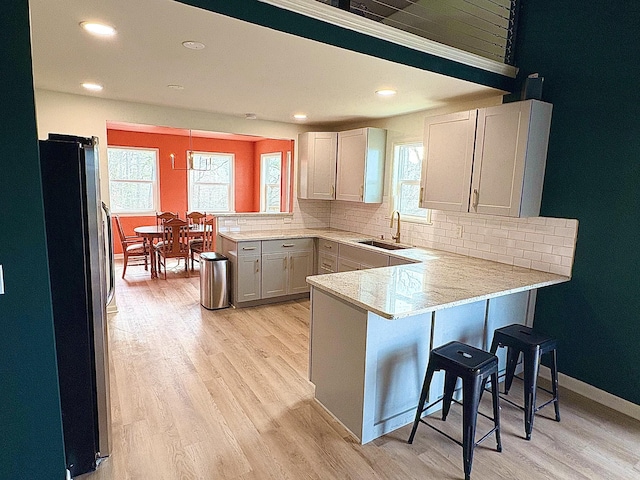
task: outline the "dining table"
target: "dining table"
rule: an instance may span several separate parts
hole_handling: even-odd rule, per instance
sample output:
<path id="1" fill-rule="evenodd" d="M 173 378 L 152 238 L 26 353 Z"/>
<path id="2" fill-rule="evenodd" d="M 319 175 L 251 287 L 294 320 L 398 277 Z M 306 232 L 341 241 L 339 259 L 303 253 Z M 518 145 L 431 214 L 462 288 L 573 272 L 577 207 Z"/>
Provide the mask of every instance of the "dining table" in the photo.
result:
<path id="1" fill-rule="evenodd" d="M 155 240 L 162 240 L 164 229 L 162 225 L 146 225 L 144 226 L 140 226 L 133 228 L 136 235 L 142 238 L 145 245 L 149 245 L 151 269 L 150 268 L 151 278 L 157 278 L 157 273 L 155 255 L 155 248 L 153 248 Z M 206 231 L 211 229 L 211 226 L 207 225 L 193 225 L 189 227 L 189 236 L 196 238 L 202 237 Z"/>

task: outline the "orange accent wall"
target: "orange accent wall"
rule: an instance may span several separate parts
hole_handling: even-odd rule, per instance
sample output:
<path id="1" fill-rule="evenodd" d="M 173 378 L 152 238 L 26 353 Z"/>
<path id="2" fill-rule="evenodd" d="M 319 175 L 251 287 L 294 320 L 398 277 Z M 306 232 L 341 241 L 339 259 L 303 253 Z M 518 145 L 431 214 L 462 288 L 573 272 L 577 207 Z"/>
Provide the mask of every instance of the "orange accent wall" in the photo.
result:
<path id="1" fill-rule="evenodd" d="M 107 129 L 107 145 L 112 146 L 157 148 L 159 156 L 159 173 L 160 211 L 170 211 L 178 213 L 182 219 L 188 210 L 188 186 L 186 170 L 174 170 L 171 166 L 170 153 L 176 154 L 176 167 L 184 169 L 186 153 L 191 148 L 197 151 L 233 153 L 235 157 L 234 179 L 235 189 L 235 212 L 258 212 L 260 205 L 259 193 L 260 181 L 259 155 L 256 164 L 256 142 L 194 137 L 190 142 L 189 136 L 140 132 L 111 129 Z M 155 217 L 143 216 L 122 216 L 121 222 L 126 235 L 133 235 L 135 226 L 155 224 Z M 114 221 L 114 249 L 116 253 L 123 253 Z"/>

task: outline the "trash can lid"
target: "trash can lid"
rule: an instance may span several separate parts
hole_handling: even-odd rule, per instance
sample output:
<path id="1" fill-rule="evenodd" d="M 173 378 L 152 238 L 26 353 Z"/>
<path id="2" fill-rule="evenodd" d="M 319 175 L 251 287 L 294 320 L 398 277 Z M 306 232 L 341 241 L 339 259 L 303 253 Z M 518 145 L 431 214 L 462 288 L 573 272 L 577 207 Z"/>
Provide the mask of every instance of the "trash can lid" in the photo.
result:
<path id="1" fill-rule="evenodd" d="M 227 257 L 218 253 L 214 252 L 204 252 L 199 255 L 201 259 L 208 261 L 228 260 L 227 259 Z"/>

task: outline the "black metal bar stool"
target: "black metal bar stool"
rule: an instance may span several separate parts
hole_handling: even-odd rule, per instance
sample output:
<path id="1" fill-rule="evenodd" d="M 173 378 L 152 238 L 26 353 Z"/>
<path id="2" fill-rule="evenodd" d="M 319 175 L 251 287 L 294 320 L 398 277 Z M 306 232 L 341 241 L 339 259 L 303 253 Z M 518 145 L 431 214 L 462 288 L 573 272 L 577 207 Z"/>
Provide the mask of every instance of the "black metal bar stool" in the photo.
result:
<path id="1" fill-rule="evenodd" d="M 512 385 L 518 359 L 521 352 L 524 358 L 524 375 L 522 379 L 524 383 L 524 407 L 513 402 L 504 397 L 501 398 L 525 411 L 524 416 L 526 439 L 530 441 L 532 432 L 535 413 L 549 404 L 554 402 L 556 421 L 560 421 L 558 394 L 557 353 L 557 340 L 522 325 L 514 324 L 495 330 L 490 351 L 495 354 L 499 347 L 507 347 L 507 358 L 504 394 L 507 395 Z M 552 392 L 536 385 L 542 354 L 552 353 L 551 374 Z M 539 406 L 536 406 L 536 393 L 538 388 L 552 395 L 552 399 Z"/>
<path id="2" fill-rule="evenodd" d="M 465 480 L 470 479 L 474 447 L 495 432 L 498 453 L 502 451 L 500 436 L 499 399 L 497 386 L 498 372 L 498 360 L 495 355 L 468 345 L 454 341 L 434 349 L 430 353 L 427 369 L 413 427 L 408 442 L 412 444 L 419 422 L 422 422 L 463 447 L 463 457 L 465 476 Z M 442 401 L 442 420 L 445 421 L 450 409 L 457 378 L 461 378 L 463 387 L 463 441 L 461 442 L 430 424 L 421 418 L 424 411 Z M 445 370 L 445 377 L 444 396 L 426 407 L 424 406 L 428 395 L 430 385 L 434 371 Z M 489 377 L 491 377 L 493 406 L 493 419 L 477 411 L 483 386 Z M 475 439 L 477 414 L 479 414 L 494 421 L 494 428 L 486 434 L 476 443 Z"/>

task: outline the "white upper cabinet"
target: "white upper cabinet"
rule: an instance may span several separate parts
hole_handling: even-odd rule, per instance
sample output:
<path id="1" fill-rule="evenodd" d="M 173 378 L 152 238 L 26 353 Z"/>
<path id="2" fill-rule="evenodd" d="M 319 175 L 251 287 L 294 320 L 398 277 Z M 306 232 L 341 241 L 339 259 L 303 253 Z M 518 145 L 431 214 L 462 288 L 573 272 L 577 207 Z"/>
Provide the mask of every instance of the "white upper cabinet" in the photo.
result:
<path id="1" fill-rule="evenodd" d="M 421 207 L 442 210 L 464 212 L 468 212 L 470 180 L 472 170 L 477 110 L 427 118 L 425 122 L 424 151 L 424 158 L 421 179 Z"/>
<path id="2" fill-rule="evenodd" d="M 340 200 L 367 203 L 382 203 L 386 141 L 386 130 L 375 128 L 363 128 L 338 133 L 337 167 L 336 182 L 336 200 Z"/>
<path id="3" fill-rule="evenodd" d="M 425 119 L 425 159 L 421 183 L 421 207 L 426 208 L 517 217 L 539 216 L 551 118 L 552 105 L 535 99 L 465 112 Z"/>
<path id="4" fill-rule="evenodd" d="M 298 171 L 298 198 L 331 200 L 335 198 L 336 163 L 337 151 L 337 133 L 327 132 L 309 132 L 298 135 L 299 166 Z"/>

